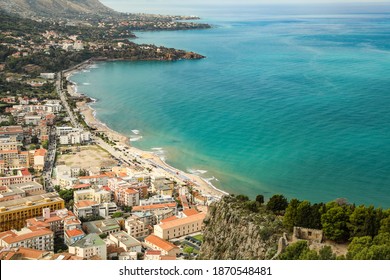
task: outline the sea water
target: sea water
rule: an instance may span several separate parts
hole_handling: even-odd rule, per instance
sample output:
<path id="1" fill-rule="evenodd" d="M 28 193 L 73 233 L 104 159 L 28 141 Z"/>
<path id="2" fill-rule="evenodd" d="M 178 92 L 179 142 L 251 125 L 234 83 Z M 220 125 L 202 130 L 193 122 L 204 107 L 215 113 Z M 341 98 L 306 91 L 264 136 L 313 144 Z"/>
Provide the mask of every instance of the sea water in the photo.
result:
<path id="1" fill-rule="evenodd" d="M 208 58 L 194 61 L 156 62 L 111 62 L 99 63 L 88 72 L 80 72 L 71 78 L 78 83 L 79 91 L 99 100 L 92 105 L 100 121 L 135 140 L 131 144 L 139 148 L 156 152 L 174 167 L 198 174 L 225 191 L 253 196 L 263 194 L 267 197 L 280 192 L 289 198 L 325 202 L 342 197 L 353 203 L 390 207 L 390 5 L 376 7 L 322 8 L 301 8 L 291 9 L 271 6 L 202 8 L 194 9 L 193 13 L 202 17 L 202 22 L 212 23 L 213 28 L 205 30 L 150 32 L 135 33 L 139 38 L 134 42 L 161 45 L 198 52 Z"/>

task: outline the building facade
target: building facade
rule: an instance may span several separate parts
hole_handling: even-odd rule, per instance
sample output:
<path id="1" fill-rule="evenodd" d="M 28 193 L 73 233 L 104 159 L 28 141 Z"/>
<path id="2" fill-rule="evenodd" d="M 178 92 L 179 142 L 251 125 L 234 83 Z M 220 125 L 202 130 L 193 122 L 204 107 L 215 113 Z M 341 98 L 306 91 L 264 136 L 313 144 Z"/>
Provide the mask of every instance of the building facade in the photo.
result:
<path id="1" fill-rule="evenodd" d="M 0 246 L 4 247 L 13 248 L 23 247 L 30 248 L 38 250 L 53 251 L 54 249 L 54 233 L 50 230 L 45 228 L 33 227 L 29 227 L 27 228 L 23 228 L 19 231 L 15 230 L 11 230 L 0 233 Z"/>
<path id="2" fill-rule="evenodd" d="M 159 224 L 154 226 L 154 234 L 159 237 L 163 239 L 167 240 L 180 237 L 197 232 L 201 231 L 203 227 L 203 221 L 206 215 L 205 213 L 197 213 L 199 214 L 188 216 L 189 217 L 175 219 L 165 222 Z"/>
<path id="3" fill-rule="evenodd" d="M 18 229 L 22 228 L 25 224 L 26 219 L 32 218 L 43 215 L 43 209 L 48 208 L 52 211 L 63 209 L 65 205 L 63 199 L 59 197 L 58 193 L 48 193 L 45 194 L 22 198 L 8 201 L 0 202 L 0 231 L 4 231 L 12 229 Z"/>
<path id="4" fill-rule="evenodd" d="M 69 246 L 69 253 L 73 254 L 84 259 L 90 259 L 94 256 L 98 256 L 100 259 L 105 260 L 107 259 L 107 250 L 105 242 L 100 238 L 98 234 L 93 233 L 87 235 L 73 244 Z"/>

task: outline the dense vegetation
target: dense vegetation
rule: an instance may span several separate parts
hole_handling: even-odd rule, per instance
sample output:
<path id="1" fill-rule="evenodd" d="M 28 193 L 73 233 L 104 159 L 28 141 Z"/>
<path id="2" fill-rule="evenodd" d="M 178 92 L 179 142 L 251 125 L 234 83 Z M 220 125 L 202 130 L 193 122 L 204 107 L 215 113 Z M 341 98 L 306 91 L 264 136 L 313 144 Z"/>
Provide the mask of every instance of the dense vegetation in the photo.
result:
<path id="1" fill-rule="evenodd" d="M 286 204 L 287 199 L 280 195 L 275 195 L 267 202 L 267 208 L 277 214 L 283 214 L 283 224 L 290 232 L 296 226 L 323 230 L 326 239 L 341 243 L 349 243 L 347 259 L 390 259 L 390 210 L 385 210 L 371 206 L 349 204 L 344 200 L 338 200 L 327 203 L 318 203 L 312 204 L 308 201 L 300 201 L 296 199 L 292 199 Z M 309 252 L 307 248 L 303 244 L 299 244 L 288 250 L 298 250 L 300 258 L 308 254 L 315 259 L 316 257 L 313 252 Z"/>

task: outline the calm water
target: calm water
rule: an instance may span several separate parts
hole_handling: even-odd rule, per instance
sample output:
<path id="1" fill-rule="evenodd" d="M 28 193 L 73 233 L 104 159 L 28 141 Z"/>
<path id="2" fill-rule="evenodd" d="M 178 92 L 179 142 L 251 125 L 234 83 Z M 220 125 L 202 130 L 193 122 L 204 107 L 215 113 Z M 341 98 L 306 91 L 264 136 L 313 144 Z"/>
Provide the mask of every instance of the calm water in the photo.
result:
<path id="1" fill-rule="evenodd" d="M 87 72 L 81 72 L 71 78 L 79 84 L 79 91 L 99 100 L 94 105 L 98 118 L 114 129 L 133 138 L 133 146 L 158 152 L 173 166 L 200 174 L 225 191 L 250 195 L 283 193 L 290 198 L 308 199 L 312 201 L 329 201 L 343 196 L 351 202 L 390 207 L 390 21 L 389 6 L 383 6 L 378 13 L 373 7 L 368 14 L 366 9 L 331 11 L 320 9 L 323 14 L 300 10 L 296 11 L 268 8 L 213 9 L 197 10 L 193 13 L 204 17 L 204 21 L 214 24 L 215 28 L 209 30 L 139 33 L 137 43 L 150 43 L 195 51 L 208 57 L 204 60 L 169 62 L 121 62 L 101 63 Z M 131 130 L 139 130 L 139 135 L 134 134 Z"/>

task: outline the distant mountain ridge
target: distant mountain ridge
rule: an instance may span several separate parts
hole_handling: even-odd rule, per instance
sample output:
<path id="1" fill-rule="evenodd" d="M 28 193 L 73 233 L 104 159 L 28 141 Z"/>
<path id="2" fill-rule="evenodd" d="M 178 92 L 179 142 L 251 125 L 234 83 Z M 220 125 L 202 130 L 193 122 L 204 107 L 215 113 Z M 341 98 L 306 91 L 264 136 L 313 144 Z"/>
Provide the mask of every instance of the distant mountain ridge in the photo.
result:
<path id="1" fill-rule="evenodd" d="M 63 17 L 65 18 L 76 17 L 80 15 L 108 15 L 118 13 L 107 7 L 97 0 L 0 0 L 0 9 L 5 10 L 6 12 L 18 14 L 24 17 L 38 16 L 47 17 Z"/>

